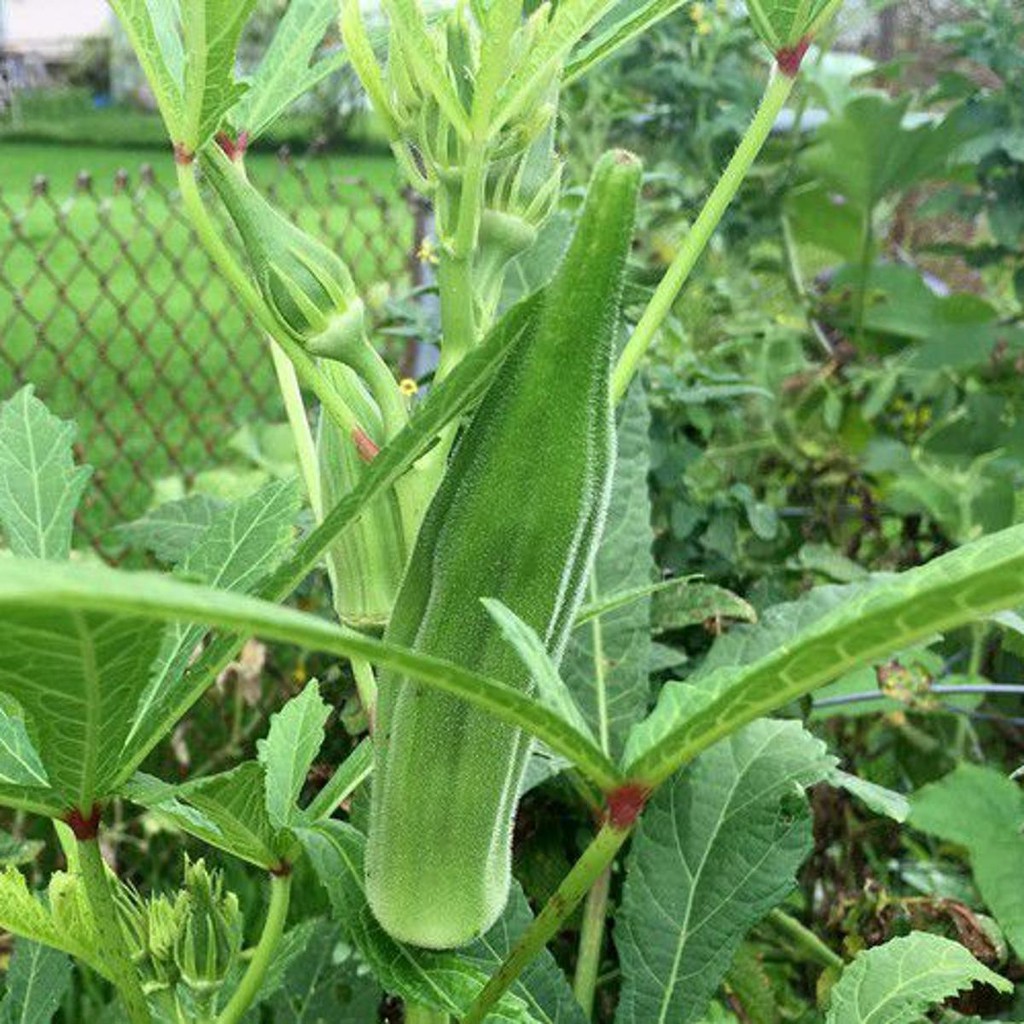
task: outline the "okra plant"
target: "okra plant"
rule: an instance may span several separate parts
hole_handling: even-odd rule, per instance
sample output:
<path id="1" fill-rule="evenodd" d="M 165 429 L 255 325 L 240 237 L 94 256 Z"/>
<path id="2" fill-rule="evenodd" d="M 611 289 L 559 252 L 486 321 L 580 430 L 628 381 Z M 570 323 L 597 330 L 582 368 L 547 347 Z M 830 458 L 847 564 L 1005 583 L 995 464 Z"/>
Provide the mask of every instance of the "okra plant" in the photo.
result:
<path id="1" fill-rule="evenodd" d="M 833 14 L 837 0 L 750 0 L 749 14 L 772 59 L 763 100 L 733 157 L 642 314 L 623 309 L 623 286 L 642 174 L 636 157 L 616 150 L 599 160 L 563 255 L 537 243 L 564 191 L 554 134 L 561 90 L 681 4 L 679 0 L 566 0 L 525 12 L 519 0 L 464 1 L 428 16 L 411 0 L 383 0 L 384 23 L 369 24 L 358 0 L 292 0 L 261 65 L 245 80 L 235 78 L 235 49 L 256 0 L 110 0 L 148 77 L 173 145 L 182 200 L 198 237 L 268 340 L 302 471 L 215 512 L 180 503 L 161 519 L 173 573 L 119 571 L 71 557 L 72 519 L 90 474 L 72 461 L 72 432 L 24 388 L 0 410 L 0 523 L 10 551 L 0 561 L 0 803 L 53 821 L 69 865 L 37 895 L 14 866 L 0 876 L 0 924 L 33 944 L 15 956 L 9 1000 L 40 998 L 13 981 L 75 958 L 113 986 L 127 1021 L 309 1020 L 280 995 L 309 944 L 327 941 L 326 972 L 350 987 L 331 1020 L 373 1020 L 382 992 L 402 999 L 406 1022 L 571 1022 L 591 1019 L 616 875 L 617 1022 L 700 1021 L 748 931 L 767 916 L 830 974 L 827 1021 L 906 1020 L 973 981 L 1009 987 L 956 943 L 917 933 L 845 963 L 778 907 L 811 843 L 805 787 L 840 775 L 826 749 L 795 720 L 768 717 L 854 666 L 1024 602 L 1024 526 L 1003 530 L 903 574 L 816 592 L 760 623 L 727 631 L 698 670 L 650 699 L 652 598 L 671 590 L 694 618 L 750 616 L 745 602 L 705 584 L 653 580 L 646 487 L 646 407 L 638 367 L 790 94 L 807 47 Z M 356 70 L 408 183 L 433 204 L 442 336 L 439 363 L 423 396 L 412 401 L 375 346 L 374 325 L 340 256 L 289 222 L 247 179 L 245 149 L 281 112 L 344 60 Z M 371 729 L 310 803 L 299 801 L 332 715 L 314 681 L 274 716 L 256 757 L 221 773 L 170 783 L 139 769 L 252 635 L 332 655 L 349 666 Z M 152 810 L 210 847 L 266 873 L 269 899 L 257 943 L 243 951 L 243 920 L 258 918 L 203 861 L 187 862 L 178 893 L 139 893 L 105 866 L 99 846 L 105 812 L 118 800 Z M 594 820 L 593 836 L 536 917 L 510 872 L 512 819 L 524 788 L 562 773 Z M 336 923 L 288 922 L 293 878 L 301 867 L 323 883 Z M 328 571 L 336 624 L 282 603 L 321 564 Z M 545 947 L 583 904 L 572 983 Z M 516 261 L 540 287 L 511 303 L 505 281 Z M 319 41 L 338 17 L 344 51 L 317 60 Z M 338 811 L 351 800 L 369 803 L 360 825 Z M 300 505 L 311 508 L 316 526 L 298 537 Z"/>

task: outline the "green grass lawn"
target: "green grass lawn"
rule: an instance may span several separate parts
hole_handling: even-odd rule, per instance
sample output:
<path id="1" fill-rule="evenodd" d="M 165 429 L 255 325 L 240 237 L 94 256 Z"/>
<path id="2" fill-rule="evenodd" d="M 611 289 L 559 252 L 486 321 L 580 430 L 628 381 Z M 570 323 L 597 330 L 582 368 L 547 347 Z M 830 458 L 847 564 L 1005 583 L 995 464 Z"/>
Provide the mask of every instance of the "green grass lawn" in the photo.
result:
<path id="1" fill-rule="evenodd" d="M 20 381 L 29 381 L 57 414 L 78 421 L 83 457 L 98 470 L 83 521 L 84 533 L 94 536 L 116 522 L 142 513 L 151 499 L 150 481 L 169 474 L 190 474 L 231 459 L 229 439 L 243 422 L 281 415 L 273 374 L 260 334 L 252 329 L 180 217 L 170 156 L 162 151 L 0 142 L 0 398 L 9 395 Z M 411 218 L 399 194 L 391 160 L 382 157 L 333 155 L 287 168 L 272 155 L 255 153 L 249 167 L 254 180 L 272 188 L 276 203 L 344 254 L 361 286 L 402 276 L 411 243 Z M 32 180 L 41 173 L 50 180 L 48 196 L 33 195 Z M 92 191 L 75 190 L 76 176 L 85 169 L 93 176 Z M 141 163 L 152 165 L 156 185 L 146 185 L 138 174 Z M 122 167 L 129 173 L 129 187 L 116 192 L 113 179 Z M 347 180 L 352 176 L 366 178 L 371 189 Z"/>

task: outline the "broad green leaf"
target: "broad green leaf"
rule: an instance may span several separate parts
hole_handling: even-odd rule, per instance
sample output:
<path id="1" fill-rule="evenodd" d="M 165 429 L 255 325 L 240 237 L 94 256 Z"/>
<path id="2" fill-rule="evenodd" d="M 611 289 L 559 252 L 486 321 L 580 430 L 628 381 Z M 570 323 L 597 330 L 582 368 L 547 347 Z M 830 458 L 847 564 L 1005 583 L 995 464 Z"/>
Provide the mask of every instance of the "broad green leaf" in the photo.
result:
<path id="1" fill-rule="evenodd" d="M 364 863 L 365 837 L 348 824 L 331 819 L 297 833 L 330 899 L 335 916 L 385 989 L 415 1003 L 459 1016 L 465 1012 L 489 976 L 471 960 L 454 951 L 436 952 L 400 944 L 386 934 L 374 917 L 367 901 L 364 888 Z M 507 992 L 488 1020 L 498 1024 L 528 1024 L 533 1020 L 523 1000 Z"/>
<path id="2" fill-rule="evenodd" d="M 576 999 L 564 973 L 548 950 L 544 949 L 529 964 L 511 987 L 511 992 L 523 1000 L 529 1009 L 533 1020 L 543 1024 L 585 1024 L 586 1018 Z M 476 963 L 488 974 L 493 974 L 500 966 L 535 918 L 518 883 L 513 882 L 508 903 L 501 917 L 487 933 L 476 940 L 462 952 L 465 958 Z"/>
<path id="3" fill-rule="evenodd" d="M 563 677 L 604 750 L 617 757 L 633 724 L 642 718 L 648 707 L 651 651 L 650 597 L 641 598 L 608 608 L 571 634 L 562 666 Z M 609 595 L 650 585 L 655 575 L 647 477 L 649 469 L 649 414 L 644 390 L 638 382 L 630 389 L 622 405 L 617 428 L 617 457 L 605 530 L 591 572 L 588 600 L 591 606 L 601 606 Z"/>
<path id="4" fill-rule="evenodd" d="M 172 142 L 184 141 L 186 112 L 183 94 L 184 58 L 179 31 L 180 20 L 177 0 L 110 0 L 110 5 L 122 26 L 143 69 L 160 111 Z"/>
<path id="5" fill-rule="evenodd" d="M 283 972 L 279 987 L 268 1003 L 274 1024 L 362 1024 L 376 1019 L 382 996 L 381 988 L 374 978 L 357 960 L 350 949 L 343 943 L 341 926 L 333 922 L 322 919 L 312 922 L 303 922 L 313 927 L 305 929 L 304 941 Z"/>
<path id="6" fill-rule="evenodd" d="M 248 761 L 229 771 L 174 786 L 148 776 L 138 775 L 122 790 L 127 798 L 147 808 L 166 815 L 184 831 L 239 858 L 267 869 L 275 867 L 280 863 L 279 837 L 268 816 L 264 769 L 260 763 Z"/>
<path id="7" fill-rule="evenodd" d="M 291 824 L 298 814 L 297 801 L 311 766 L 325 738 L 324 726 L 332 710 L 321 698 L 318 681 L 312 680 L 278 712 L 271 716 L 268 737 L 257 742 L 258 758 L 266 773 L 266 809 L 271 824 L 276 828 L 283 828 Z"/>
<path id="8" fill-rule="evenodd" d="M 638 3 L 620 2 L 596 28 L 584 45 L 579 47 L 567 64 L 563 78 L 563 84 L 567 85 L 588 73 L 595 67 L 612 56 L 659 22 L 683 6 L 688 0 L 642 0 Z"/>
<path id="9" fill-rule="evenodd" d="M 301 813 L 303 823 L 310 824 L 332 815 L 337 807 L 355 791 L 357 787 L 370 777 L 373 757 L 372 742 L 369 738 L 365 738 L 338 767 L 324 787 Z"/>
<path id="10" fill-rule="evenodd" d="M 982 965 L 959 943 L 929 933 L 914 932 L 863 952 L 847 967 L 832 990 L 826 1024 L 917 1024 L 931 1007 L 978 982 L 990 985 L 1001 992 L 1012 992 L 1011 983 Z"/>
<path id="11" fill-rule="evenodd" d="M 49 1024 L 56 1012 L 71 983 L 72 963 L 64 953 L 36 942 L 20 939 L 15 942 L 15 950 L 7 974 L 7 992 L 0 1004 L 0 1024 Z"/>
<path id="12" fill-rule="evenodd" d="M 0 709 L 0 782 L 16 786 L 41 787 L 49 787 L 49 782 L 45 769 L 21 719 Z"/>
<path id="13" fill-rule="evenodd" d="M 106 976 L 106 969 L 100 958 L 99 948 L 83 892 L 76 877 L 60 872 L 51 875 L 46 903 L 29 890 L 24 876 L 14 867 L 8 867 L 0 876 L 0 928 L 33 942 L 37 942 L 69 954 L 85 962 Z"/>
<path id="14" fill-rule="evenodd" d="M 710 620 L 729 619 L 744 622 L 756 622 L 757 614 L 749 603 L 726 589 L 713 584 L 697 581 L 691 581 L 675 587 L 661 589 L 653 596 L 652 618 L 655 629 L 660 632 L 683 628 Z"/>
<path id="15" fill-rule="evenodd" d="M 842 603 L 826 614 L 810 615 L 810 624 L 780 640 L 769 632 L 769 641 L 757 640 L 757 629 L 750 630 L 748 648 L 778 645 L 748 664 L 743 644 L 726 642 L 727 651 L 741 659 L 739 664 L 721 666 L 722 657 L 709 656 L 714 672 L 695 674 L 688 684 L 667 684 L 654 711 L 630 736 L 628 774 L 655 785 L 721 737 L 843 674 L 848 669 L 937 633 L 971 622 L 998 610 L 1019 605 L 1024 597 L 1024 527 L 1017 526 L 989 535 L 905 573 L 846 588 L 830 588 Z"/>
<path id="16" fill-rule="evenodd" d="M 556 753 L 571 759 L 601 787 L 612 788 L 622 780 L 619 772 L 592 742 L 558 716 L 514 688 L 439 659 L 372 638 L 305 613 L 238 594 L 212 589 L 152 573 L 130 573 L 99 566 L 68 563 L 41 563 L 9 557 L 0 576 L 0 637 L 8 608 L 36 624 L 48 622 L 57 614 L 83 617 L 85 609 L 99 609 L 110 619 L 140 615 L 167 621 L 196 621 L 249 635 L 258 634 L 271 639 L 345 657 L 358 657 L 459 697 L 536 736 Z"/>
<path id="17" fill-rule="evenodd" d="M 179 575 L 207 583 L 220 589 L 250 593 L 260 585 L 280 562 L 292 542 L 299 503 L 298 489 L 292 481 L 271 481 L 250 496 L 219 510 L 185 555 L 178 568 Z M 167 629 L 149 683 L 136 707 L 131 731 L 126 741 L 125 757 L 130 760 L 135 749 L 148 744 L 154 727 L 167 721 L 170 709 L 179 698 L 181 679 L 207 629 L 178 621 Z"/>
<path id="18" fill-rule="evenodd" d="M 85 486 L 91 474 L 90 467 L 75 467 L 72 450 L 76 429 L 74 425 L 54 417 L 35 396 L 29 384 L 0 406 L 0 526 L 10 549 L 16 555 L 55 560 L 67 559 L 70 553 L 74 515 Z"/>
<path id="19" fill-rule="evenodd" d="M 162 629 L 157 622 L 127 613 L 111 615 L 64 608 L 58 600 L 46 611 L 8 606 L 0 617 L 0 691 L 14 699 L 25 714 L 28 731 L 56 797 L 64 803 L 65 810 L 76 807 L 88 812 L 96 800 L 110 792 L 121 767 L 121 752 L 130 724 L 129 709 L 135 707 L 159 647 Z M 64 569 L 71 563 L 34 563 L 10 558 L 4 565 L 4 576 L 17 565 Z"/>
<path id="20" fill-rule="evenodd" d="M 236 53 L 242 30 L 256 5 L 256 0 L 181 0 L 183 35 L 188 58 L 185 68 L 185 92 L 186 115 L 183 141 L 190 152 L 195 153 L 214 136 L 227 113 L 241 97 L 247 87 L 234 79 Z"/>
<path id="21" fill-rule="evenodd" d="M 513 611 L 496 599 L 484 599 L 483 603 L 508 642 L 512 644 L 537 687 L 536 696 L 540 702 L 571 724 L 583 734 L 592 738 L 592 734 L 555 664 L 535 630 L 519 618 Z"/>
<path id="22" fill-rule="evenodd" d="M 746 0 L 746 5 L 755 30 L 768 47 L 776 54 L 780 49 L 796 47 L 804 38 L 811 38 L 834 13 L 842 0 Z"/>
<path id="23" fill-rule="evenodd" d="M 477 405 L 506 356 L 526 328 L 537 301 L 534 297 L 511 308 L 478 346 L 470 352 L 440 384 L 433 386 L 425 402 L 415 410 L 410 424 L 388 443 L 365 469 L 356 486 L 325 517 L 321 525 L 308 535 L 293 555 L 258 589 L 261 597 L 278 602 L 294 590 L 319 563 L 338 535 L 364 514 L 376 497 L 386 491 L 432 446 L 440 431 Z M 196 663 L 188 669 L 175 699 L 161 715 L 152 714 L 126 762 L 123 778 L 127 779 L 156 743 L 165 736 L 203 693 L 234 656 L 244 637 L 228 635 L 214 639 Z"/>
<path id="24" fill-rule="evenodd" d="M 872 811 L 890 818 L 898 823 L 904 823 L 910 814 L 911 806 L 910 800 L 902 794 L 834 767 L 828 776 L 828 782 L 833 786 L 844 790 L 858 799 Z"/>
<path id="25" fill-rule="evenodd" d="M 182 499 L 165 503 L 136 520 L 116 527 L 114 532 L 117 538 L 132 548 L 151 551 L 159 561 L 171 565 L 181 562 L 189 551 L 194 547 L 224 506 L 224 502 L 204 494 L 194 494 Z"/>
<path id="26" fill-rule="evenodd" d="M 292 0 L 287 7 L 257 69 L 249 81 L 249 88 L 230 113 L 230 119 L 237 131 L 247 133 L 250 139 L 257 138 L 295 101 L 325 78 L 348 63 L 347 54 L 340 49 L 318 56 L 325 34 L 338 16 L 339 0 Z"/>
<path id="27" fill-rule="evenodd" d="M 747 932 L 795 886 L 795 874 L 812 847 L 811 817 L 802 789 L 826 777 L 832 764 L 823 743 L 807 734 L 797 722 L 757 721 L 708 750 L 687 769 L 673 776 L 658 790 L 646 808 L 629 855 L 621 908 L 616 918 L 615 939 L 625 980 L 616 1020 L 617 1024 L 684 1024 L 700 1020 Z"/>
<path id="28" fill-rule="evenodd" d="M 963 763 L 944 778 L 923 788 L 911 798 L 910 824 L 916 828 L 967 848 L 975 881 L 983 899 L 1017 953 L 1024 956 L 1024 886 L 1020 883 L 1024 855 L 1024 792 L 1017 783 L 991 768 Z"/>

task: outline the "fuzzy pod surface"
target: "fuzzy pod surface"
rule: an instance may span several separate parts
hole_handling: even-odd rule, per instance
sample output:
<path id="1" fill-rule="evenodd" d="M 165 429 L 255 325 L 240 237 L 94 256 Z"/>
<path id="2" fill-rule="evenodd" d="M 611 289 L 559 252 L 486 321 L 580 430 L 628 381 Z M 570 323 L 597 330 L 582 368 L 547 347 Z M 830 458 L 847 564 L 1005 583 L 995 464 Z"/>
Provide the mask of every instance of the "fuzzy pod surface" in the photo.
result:
<path id="1" fill-rule="evenodd" d="M 481 598 L 497 598 L 537 631 L 554 657 L 560 657 L 577 610 L 607 508 L 614 455 L 614 428 L 610 386 L 613 346 L 641 173 L 639 161 L 629 153 L 606 153 L 595 170 L 575 235 L 551 283 L 533 299 L 529 325 L 506 359 L 459 442 L 421 528 L 385 636 L 393 642 L 453 661 L 526 691 L 532 688 L 529 673 L 484 607 Z M 395 938 L 427 948 L 459 947 L 487 929 L 504 909 L 510 885 L 512 820 L 530 744 L 525 734 L 454 698 L 399 676 L 384 677 L 379 691 L 366 877 L 369 902 L 380 923 Z"/>

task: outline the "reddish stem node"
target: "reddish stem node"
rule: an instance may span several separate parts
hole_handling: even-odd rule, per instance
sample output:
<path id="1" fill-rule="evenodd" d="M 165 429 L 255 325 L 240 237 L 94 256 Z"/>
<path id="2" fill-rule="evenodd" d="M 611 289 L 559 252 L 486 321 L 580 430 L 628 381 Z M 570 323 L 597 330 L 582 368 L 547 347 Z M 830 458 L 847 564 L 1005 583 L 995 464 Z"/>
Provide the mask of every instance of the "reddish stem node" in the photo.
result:
<path id="1" fill-rule="evenodd" d="M 607 819 L 615 829 L 623 830 L 631 828 L 638 818 L 651 794 L 651 788 L 639 782 L 627 782 L 607 795 Z"/>
<path id="2" fill-rule="evenodd" d="M 187 166 L 193 164 L 195 156 L 193 152 L 186 147 L 184 143 L 180 142 L 175 142 L 173 148 L 175 163 L 180 166 Z"/>
<path id="3" fill-rule="evenodd" d="M 789 78 L 795 78 L 799 72 L 802 61 L 811 41 L 810 36 L 804 36 L 795 46 L 779 48 L 775 56 L 776 62 L 781 72 Z"/>
<path id="4" fill-rule="evenodd" d="M 240 161 L 245 155 L 248 147 L 249 139 L 248 132 L 242 131 L 233 139 L 228 132 L 223 131 L 216 134 L 215 141 L 225 154 L 234 162 Z"/>
<path id="5" fill-rule="evenodd" d="M 352 432 L 352 438 L 361 459 L 369 464 L 379 453 L 379 447 L 361 428 L 355 428 Z"/>
<path id="6" fill-rule="evenodd" d="M 84 815 L 80 809 L 74 808 L 66 814 L 64 821 L 70 828 L 79 842 L 85 842 L 95 839 L 98 833 L 101 816 L 101 808 L 97 802 L 92 808 L 88 816 Z"/>
<path id="7" fill-rule="evenodd" d="M 282 859 L 279 863 L 269 868 L 269 872 L 272 876 L 279 877 L 288 877 L 292 872 L 292 865 L 289 861 Z"/>

